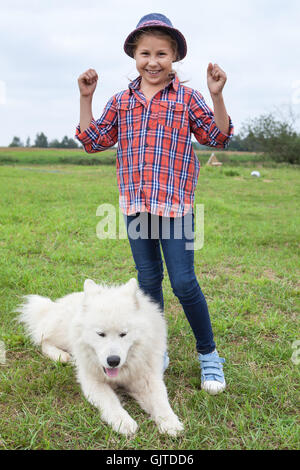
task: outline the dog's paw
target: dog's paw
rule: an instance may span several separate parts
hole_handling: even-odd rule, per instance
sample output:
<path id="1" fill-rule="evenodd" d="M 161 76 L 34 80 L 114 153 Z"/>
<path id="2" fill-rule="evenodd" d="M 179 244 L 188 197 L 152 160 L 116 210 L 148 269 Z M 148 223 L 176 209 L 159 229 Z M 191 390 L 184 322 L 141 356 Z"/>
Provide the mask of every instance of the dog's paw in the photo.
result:
<path id="1" fill-rule="evenodd" d="M 118 432 L 125 435 L 130 435 L 134 434 L 137 430 L 138 426 L 136 422 L 128 415 L 125 415 L 115 420 L 112 424 L 113 429 Z"/>
<path id="2" fill-rule="evenodd" d="M 173 415 L 167 416 L 163 418 L 159 418 L 157 422 L 159 430 L 162 433 L 166 433 L 172 436 L 176 436 L 179 433 L 184 430 L 184 427 L 175 414 Z"/>
<path id="3" fill-rule="evenodd" d="M 71 361 L 71 356 L 68 352 L 62 351 L 61 351 L 58 356 L 57 361 L 61 362 L 62 363 L 66 363 Z"/>

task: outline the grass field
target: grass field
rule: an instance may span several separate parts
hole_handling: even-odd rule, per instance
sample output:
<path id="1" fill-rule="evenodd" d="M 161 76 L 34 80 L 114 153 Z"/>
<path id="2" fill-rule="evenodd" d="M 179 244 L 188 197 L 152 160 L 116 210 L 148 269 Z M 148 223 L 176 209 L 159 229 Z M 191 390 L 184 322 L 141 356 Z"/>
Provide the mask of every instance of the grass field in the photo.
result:
<path id="1" fill-rule="evenodd" d="M 44 149 L 36 148 L 18 148 L 0 147 L 0 165 L 6 164 L 21 165 L 35 164 L 42 165 L 51 165 L 55 164 L 92 166 L 97 165 L 110 164 L 115 165 L 117 149 L 113 148 L 105 152 L 90 154 L 88 158 L 86 153 L 82 148 L 78 149 L 56 149 L 48 148 Z M 224 162 L 228 166 L 244 166 L 256 164 L 268 167 L 279 167 L 267 155 L 248 152 L 233 152 L 216 149 L 214 152 L 220 161 Z M 206 151 L 196 151 L 201 164 L 205 164 L 212 153 L 211 148 Z"/>
<path id="2" fill-rule="evenodd" d="M 5 161 L 7 149 L 0 150 L 0 192 L 1 196 L 0 231 L 0 293 L 1 297 L 0 338 L 6 349 L 6 359 L 0 365 L 0 449 L 274 449 L 299 449 L 299 366 L 292 358 L 294 341 L 300 340 L 299 323 L 299 169 L 287 166 L 260 166 L 261 179 L 250 177 L 252 170 L 257 169 L 254 155 L 251 165 L 244 154 L 220 168 L 202 167 L 196 194 L 196 203 L 205 204 L 205 246 L 195 253 L 195 271 L 208 303 L 219 354 L 226 358 L 225 371 L 228 387 L 224 393 L 216 397 L 207 396 L 200 388 L 200 376 L 193 336 L 179 302 L 172 292 L 166 270 L 164 282 L 165 309 L 168 325 L 170 365 L 165 374 L 166 383 L 173 408 L 185 425 L 185 431 L 178 439 L 160 435 L 155 425 L 133 400 L 124 395 L 124 405 L 139 425 L 138 433 L 132 438 L 119 436 L 100 420 L 98 411 L 85 400 L 75 379 L 73 368 L 47 359 L 25 337 L 23 327 L 16 323 L 14 310 L 24 294 L 35 293 L 55 298 L 82 289 L 84 280 L 90 278 L 99 281 L 123 283 L 136 275 L 128 240 L 99 240 L 96 235 L 97 218 L 96 211 L 100 204 L 109 203 L 118 208 L 118 192 L 114 166 L 106 164 L 90 167 L 55 160 L 55 155 L 63 158 L 72 157 L 72 151 L 53 151 L 52 158 L 48 151 L 27 149 L 17 162 Z M 105 153 L 95 155 L 104 162 L 113 156 Z M 75 149 L 76 157 L 95 158 Z"/>

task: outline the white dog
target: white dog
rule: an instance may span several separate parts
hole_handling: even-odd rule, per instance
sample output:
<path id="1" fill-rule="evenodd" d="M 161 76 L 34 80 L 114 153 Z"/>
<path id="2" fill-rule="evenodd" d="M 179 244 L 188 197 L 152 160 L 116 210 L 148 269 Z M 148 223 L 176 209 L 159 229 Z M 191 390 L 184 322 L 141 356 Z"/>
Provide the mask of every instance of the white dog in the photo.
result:
<path id="1" fill-rule="evenodd" d="M 166 349 L 167 337 L 166 324 L 158 305 L 150 300 L 138 287 L 136 279 L 132 279 L 124 285 L 118 286 L 97 285 L 91 279 L 84 282 L 84 292 L 70 294 L 54 302 L 47 298 L 36 295 L 25 296 L 25 303 L 16 310 L 21 314 L 18 320 L 26 325 L 29 335 L 35 344 L 41 345 L 43 353 L 52 359 L 67 362 L 72 358 L 76 366 L 78 381 L 87 400 L 99 409 L 103 420 L 112 426 L 113 430 L 126 434 L 133 434 L 137 429 L 137 424 L 122 406 L 114 390 L 120 386 L 126 388 L 128 392 L 153 419 L 157 424 L 160 431 L 174 436 L 184 428 L 170 407 L 166 389 L 163 379 L 163 359 Z"/>

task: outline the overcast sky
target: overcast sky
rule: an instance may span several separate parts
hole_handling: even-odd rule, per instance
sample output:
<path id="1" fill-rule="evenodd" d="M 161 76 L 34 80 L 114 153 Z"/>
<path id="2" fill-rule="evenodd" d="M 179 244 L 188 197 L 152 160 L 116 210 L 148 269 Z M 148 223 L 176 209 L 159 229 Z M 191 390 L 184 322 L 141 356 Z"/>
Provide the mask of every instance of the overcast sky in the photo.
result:
<path id="1" fill-rule="evenodd" d="M 95 118 L 99 118 L 108 99 L 115 93 L 127 88 L 129 81 L 137 76 L 134 60 L 128 57 L 123 50 L 124 41 L 143 15 L 153 12 L 165 14 L 187 39 L 188 53 L 183 62 L 174 64 L 181 80 L 189 80 L 186 85 L 198 90 L 203 94 L 209 106 L 212 105 L 206 82 L 206 70 L 209 62 L 218 63 L 226 72 L 228 79 L 223 92 L 228 113 L 232 118 L 237 133 L 245 120 L 281 108 L 286 111 L 290 105 L 294 112 L 300 114 L 300 63 L 299 59 L 300 41 L 300 0 L 215 0 L 211 2 L 195 0 L 154 0 L 147 2 L 140 0 L 79 0 L 12 0 L 6 1 L 0 0 L 0 146 L 7 146 L 15 135 L 25 142 L 28 136 L 33 144 L 37 133 L 44 132 L 50 141 L 55 138 L 73 137 L 79 120 L 79 91 L 77 81 L 78 76 L 90 67 L 98 71 L 99 79 L 93 102 L 93 113 Z"/>

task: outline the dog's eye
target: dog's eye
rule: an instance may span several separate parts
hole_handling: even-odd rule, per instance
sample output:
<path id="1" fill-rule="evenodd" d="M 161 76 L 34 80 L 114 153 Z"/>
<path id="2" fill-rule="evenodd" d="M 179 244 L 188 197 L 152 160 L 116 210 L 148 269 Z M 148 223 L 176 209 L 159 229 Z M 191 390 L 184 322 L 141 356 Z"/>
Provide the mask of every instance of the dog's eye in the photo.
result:
<path id="1" fill-rule="evenodd" d="M 106 336 L 105 333 L 99 332 L 96 333 L 101 337 L 105 337 Z"/>
<path id="2" fill-rule="evenodd" d="M 122 333 L 118 336 L 123 337 L 127 335 L 128 334 L 124 332 L 125 333 Z"/>

